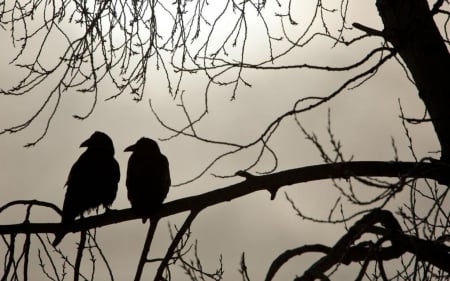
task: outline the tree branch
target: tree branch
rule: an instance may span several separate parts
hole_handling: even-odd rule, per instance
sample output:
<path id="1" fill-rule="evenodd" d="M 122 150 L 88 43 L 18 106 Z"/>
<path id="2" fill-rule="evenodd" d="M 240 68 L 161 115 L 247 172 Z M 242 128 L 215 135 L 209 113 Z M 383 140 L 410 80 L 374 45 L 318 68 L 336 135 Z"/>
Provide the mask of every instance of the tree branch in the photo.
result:
<path id="1" fill-rule="evenodd" d="M 411 253 L 420 261 L 428 262 L 450 274 L 450 248 L 444 244 L 433 241 L 421 239 L 404 233 L 399 224 L 390 211 L 377 209 L 366 215 L 354 224 L 342 238 L 321 258 L 308 269 L 305 272 L 302 276 L 295 279 L 297 281 L 312 281 L 322 277 L 332 267 L 341 263 L 349 265 L 352 262 L 359 262 L 363 261 L 366 264 L 372 260 L 382 261 L 397 258 L 407 252 Z M 374 245 L 371 241 L 365 241 L 353 246 L 358 239 L 366 233 L 375 233 L 382 236 L 378 242 Z M 391 246 L 382 248 L 381 244 L 386 241 L 391 242 Z M 380 223 L 383 227 L 375 227 L 376 223 Z"/>
<path id="2" fill-rule="evenodd" d="M 150 218 L 149 227 L 145 242 L 142 250 L 141 257 L 138 264 L 136 272 L 135 279 L 133 280 L 137 281 L 141 280 L 141 278 L 144 266 L 147 261 L 147 256 L 150 250 L 150 248 L 159 220 L 159 218 Z"/>
<path id="3" fill-rule="evenodd" d="M 276 258 L 272 263 L 266 275 L 265 281 L 269 281 L 272 280 L 278 270 L 287 262 L 292 258 L 310 252 L 318 252 L 326 254 L 330 252 L 332 248 L 319 244 L 313 245 L 307 245 L 301 246 L 295 249 L 287 250 Z"/>
<path id="4" fill-rule="evenodd" d="M 76 259 L 75 263 L 74 274 L 74 281 L 78 281 L 79 279 L 80 270 L 81 262 L 83 254 L 83 251 L 85 247 L 86 239 L 86 231 L 81 231 L 80 235 L 80 239 L 78 247 Z"/>
<path id="5" fill-rule="evenodd" d="M 370 35 L 375 36 L 379 36 L 383 37 L 383 32 L 372 28 L 356 22 L 352 24 L 353 26 L 354 27 L 365 32 Z"/>
<path id="6" fill-rule="evenodd" d="M 428 1 L 424 0 L 409 1 L 405 0 L 377 0 L 376 4 L 384 26 L 384 37 L 395 47 L 411 74 L 420 97 L 424 103 L 437 135 L 441 148 L 441 160 L 450 162 L 450 121 L 450 112 L 447 107 L 450 102 L 447 79 L 450 75 L 450 56 L 446 44 L 432 15 L 444 1 L 438 0 L 433 7 L 433 11 L 430 11 Z"/>
<path id="7" fill-rule="evenodd" d="M 178 244 L 184 235 L 185 233 L 190 227 L 193 221 L 198 214 L 198 211 L 192 211 L 185 220 L 183 224 L 172 241 L 168 249 L 164 258 L 161 262 L 157 270 L 157 272 L 155 276 L 154 281 L 160 281 L 167 280 L 163 278 L 163 273 L 167 266 Z M 140 280 L 136 280 L 134 281 L 138 281 Z"/>
<path id="8" fill-rule="evenodd" d="M 308 166 L 260 176 L 247 176 L 245 181 L 202 194 L 172 201 L 164 204 L 160 211 L 154 216 L 165 217 L 188 211 L 199 211 L 211 206 L 233 200 L 257 191 L 266 190 L 273 196 L 281 187 L 301 183 L 319 180 L 355 177 L 388 177 L 421 178 L 433 179 L 444 183 L 449 182 L 448 178 L 450 167 L 439 161 L 433 161 L 432 163 L 404 162 L 358 161 Z M 112 210 L 107 213 L 80 219 L 75 221 L 69 226 L 62 227 L 61 223 L 35 223 L 4 225 L 0 225 L 0 234 L 29 233 L 44 233 L 77 232 L 140 218 L 130 209 Z"/>

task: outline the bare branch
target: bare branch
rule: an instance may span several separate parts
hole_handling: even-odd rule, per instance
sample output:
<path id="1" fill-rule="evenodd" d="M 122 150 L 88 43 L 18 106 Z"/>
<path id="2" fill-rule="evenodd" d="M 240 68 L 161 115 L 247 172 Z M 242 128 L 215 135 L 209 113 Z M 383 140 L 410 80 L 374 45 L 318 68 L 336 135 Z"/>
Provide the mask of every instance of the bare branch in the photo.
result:
<path id="1" fill-rule="evenodd" d="M 354 27 L 363 31 L 370 35 L 376 36 L 380 36 L 383 37 L 383 32 L 377 30 L 366 26 L 362 24 L 354 22 L 353 25 Z"/>
<path id="2" fill-rule="evenodd" d="M 161 262 L 157 270 L 154 280 L 157 281 L 165 280 L 163 277 L 164 270 L 166 269 L 169 262 L 172 257 L 175 250 L 178 244 L 181 240 L 187 230 L 188 230 L 196 216 L 197 216 L 199 211 L 195 210 L 191 212 L 190 212 L 183 224 L 175 236 L 166 252 L 165 256 Z"/>
<path id="3" fill-rule="evenodd" d="M 81 231 L 80 234 L 80 240 L 78 244 L 78 246 L 75 264 L 74 273 L 74 281 L 79 281 L 80 271 L 81 262 L 83 254 L 83 251 L 85 247 L 86 239 L 86 231 Z"/>
<path id="4" fill-rule="evenodd" d="M 134 280 L 137 281 L 141 280 L 141 278 L 144 266 L 147 261 L 147 257 L 150 251 L 151 244 L 159 221 L 159 217 L 152 217 L 151 219 L 150 217 L 149 227 L 146 238 L 145 243 L 144 243 L 141 255 L 137 268 Z"/>
<path id="5" fill-rule="evenodd" d="M 320 244 L 314 245 L 305 245 L 294 249 L 288 250 L 283 253 L 276 258 L 272 263 L 265 277 L 265 281 L 271 281 L 279 269 L 286 263 L 291 259 L 297 256 L 300 256 L 306 253 L 314 252 L 318 252 L 322 253 L 327 254 L 331 251 L 331 248 Z"/>
<path id="6" fill-rule="evenodd" d="M 164 204 L 161 210 L 154 216 L 164 217 L 188 211 L 198 211 L 217 204 L 233 200 L 257 191 L 266 190 L 270 193 L 277 192 L 281 187 L 311 181 L 335 178 L 347 178 L 356 176 L 385 177 L 425 178 L 448 182 L 448 166 L 438 161 L 432 163 L 400 162 L 356 161 L 310 166 L 288 170 L 266 175 L 247 177 L 245 181 L 223 188 L 202 194 L 172 201 Z M 63 229 L 60 223 L 37 223 L 5 225 L 0 225 L 0 234 L 23 233 L 56 233 L 64 231 L 73 232 L 83 231 L 94 228 L 140 218 L 134 214 L 130 208 L 123 210 L 112 210 L 104 214 L 85 218 L 74 221 L 72 225 Z"/>
<path id="7" fill-rule="evenodd" d="M 432 241 L 422 239 L 404 234 L 398 222 L 390 212 L 384 210 L 376 209 L 371 212 L 355 223 L 348 231 L 332 248 L 326 255 L 311 266 L 302 276 L 295 279 L 297 281 L 315 280 L 317 278 L 321 278 L 331 267 L 340 263 L 349 264 L 356 261 L 379 260 L 387 260 L 397 258 L 407 251 L 415 255 L 417 259 L 429 262 L 450 274 L 450 264 L 446 261 L 450 258 L 449 247 L 443 244 L 438 244 Z M 363 242 L 354 246 L 352 246 L 364 233 L 373 233 L 384 236 L 378 244 L 378 248 L 370 242 Z M 384 248 L 380 248 L 383 241 L 388 239 L 392 245 Z M 378 223 L 382 224 L 382 228 L 374 226 Z"/>
<path id="8" fill-rule="evenodd" d="M 25 205 L 32 206 L 36 205 L 37 206 L 41 206 L 49 208 L 53 210 L 60 215 L 62 214 L 62 213 L 61 209 L 54 204 L 52 203 L 36 200 L 15 200 L 17 201 L 12 201 L 0 207 L 0 213 L 9 208 L 13 206 L 20 205 Z"/>

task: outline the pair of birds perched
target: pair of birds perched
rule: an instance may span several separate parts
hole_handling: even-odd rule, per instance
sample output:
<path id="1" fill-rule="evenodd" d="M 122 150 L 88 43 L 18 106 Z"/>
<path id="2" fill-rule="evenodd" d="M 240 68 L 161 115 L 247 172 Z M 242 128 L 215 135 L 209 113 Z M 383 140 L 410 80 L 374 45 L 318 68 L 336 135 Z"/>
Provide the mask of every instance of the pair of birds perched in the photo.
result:
<path id="1" fill-rule="evenodd" d="M 85 212 L 98 208 L 101 204 L 108 211 L 116 196 L 120 174 L 119 164 L 114 157 L 114 148 L 112 140 L 107 134 L 97 131 L 79 146 L 88 148 L 79 158 L 71 168 L 66 185 L 67 189 L 63 206 L 62 223 L 66 225 Z M 124 150 L 131 153 L 128 163 L 126 183 L 128 199 L 134 212 L 138 215 L 144 217 L 143 221 L 159 209 L 168 192 L 171 183 L 168 160 L 160 151 L 158 145 L 154 140 L 144 137 Z M 62 237 L 57 235 L 53 244 L 58 244 L 64 235 Z"/>

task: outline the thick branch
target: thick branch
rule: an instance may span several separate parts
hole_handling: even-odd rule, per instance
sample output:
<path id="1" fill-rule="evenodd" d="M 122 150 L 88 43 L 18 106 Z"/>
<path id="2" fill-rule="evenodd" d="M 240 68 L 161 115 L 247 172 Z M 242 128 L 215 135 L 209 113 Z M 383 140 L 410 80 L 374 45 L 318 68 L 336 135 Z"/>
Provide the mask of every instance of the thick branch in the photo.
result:
<path id="1" fill-rule="evenodd" d="M 429 8 L 427 0 L 377 0 L 376 4 L 378 8 L 379 13 L 384 25 L 384 34 L 386 39 L 391 42 L 406 64 L 411 73 L 414 80 L 420 96 L 424 103 L 430 116 L 441 146 L 441 159 L 450 162 L 450 118 L 450 111 L 448 108 L 450 101 L 448 78 L 450 75 L 450 56 L 444 41 L 433 19 L 433 15 Z"/>
<path id="2" fill-rule="evenodd" d="M 301 246 L 295 249 L 287 250 L 276 258 L 272 263 L 266 275 L 265 281 L 271 281 L 279 269 L 293 257 L 300 256 L 306 253 L 317 252 L 328 254 L 331 250 L 331 248 L 320 244 L 313 245 L 307 245 Z"/>
<path id="3" fill-rule="evenodd" d="M 341 263 L 348 264 L 355 262 L 374 260 L 381 261 L 400 257 L 404 253 L 408 252 L 416 256 L 417 260 L 428 262 L 450 274 L 450 257 L 449 248 L 445 244 L 427 240 L 405 234 L 403 232 L 400 225 L 391 212 L 384 210 L 374 210 L 355 223 L 341 239 L 333 246 L 329 252 L 310 267 L 302 276 L 295 279 L 297 281 L 310 281 L 318 279 L 334 266 Z M 374 226 L 375 227 L 377 235 L 382 235 L 381 240 L 375 245 L 369 241 L 363 242 L 356 246 L 352 246 L 364 233 L 373 233 Z M 382 249 L 381 244 L 385 241 L 390 241 L 392 245 Z M 381 228 L 374 225 L 379 223 L 383 226 Z"/>
<path id="4" fill-rule="evenodd" d="M 164 217 L 188 211 L 198 211 L 217 204 L 233 200 L 260 190 L 268 190 L 273 196 L 281 187 L 295 184 L 334 178 L 347 178 L 355 176 L 362 177 L 389 177 L 422 178 L 432 179 L 444 182 L 449 174 L 449 166 L 440 162 L 427 163 L 407 162 L 396 162 L 358 161 L 310 166 L 283 171 L 267 175 L 255 176 L 248 174 L 240 174 L 246 177 L 245 181 L 199 195 L 175 200 L 164 204 L 158 215 Z M 77 232 L 99 227 L 118 223 L 139 218 L 129 209 L 123 210 L 112 210 L 108 213 L 76 220 L 69 226 L 63 229 L 60 223 L 33 223 L 9 225 L 0 225 L 0 234 L 23 233 L 40 233 Z"/>
<path id="5" fill-rule="evenodd" d="M 383 230 L 377 233 L 383 236 L 382 240 L 384 241 L 388 240 L 392 242 L 392 245 L 388 247 L 377 248 L 371 243 L 363 243 L 349 248 L 342 260 L 338 261 L 348 265 L 352 262 L 359 262 L 368 260 L 385 261 L 399 258 L 401 256 L 407 252 L 416 256 L 417 260 L 427 262 L 445 271 L 450 274 L 450 248 L 444 244 L 437 241 L 427 240 L 388 229 L 381 229 Z"/>
<path id="6" fill-rule="evenodd" d="M 392 230 L 401 231 L 401 227 L 389 211 L 377 210 L 366 215 L 354 224 L 342 238 L 334 245 L 329 253 L 315 263 L 300 277 L 295 279 L 297 281 L 303 281 L 314 280 L 325 274 L 325 272 L 335 265 L 341 262 L 344 257 L 346 256 L 348 248 L 374 225 L 377 223 L 381 223 L 385 226 Z"/>

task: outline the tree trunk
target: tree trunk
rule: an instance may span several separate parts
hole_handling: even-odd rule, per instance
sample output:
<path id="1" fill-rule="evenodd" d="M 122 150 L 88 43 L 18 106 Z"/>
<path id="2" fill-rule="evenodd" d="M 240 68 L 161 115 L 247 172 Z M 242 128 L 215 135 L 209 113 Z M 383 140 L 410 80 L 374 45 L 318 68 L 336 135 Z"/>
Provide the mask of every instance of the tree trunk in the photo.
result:
<path id="1" fill-rule="evenodd" d="M 426 0 L 377 0 L 376 4 L 384 25 L 384 36 L 396 49 L 410 71 L 414 80 L 420 96 L 426 107 L 441 145 L 441 160 L 450 162 L 450 96 L 449 98 L 450 80 L 450 58 L 449 53 L 442 37 L 433 19 L 433 16 Z"/>

